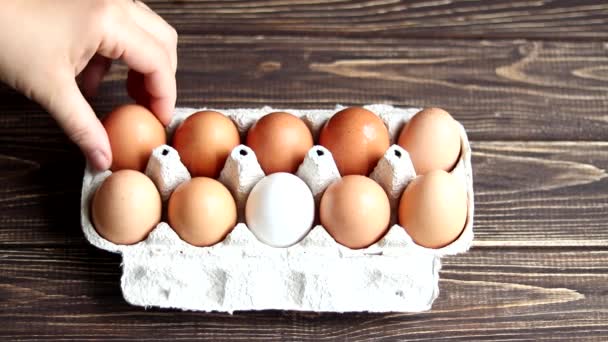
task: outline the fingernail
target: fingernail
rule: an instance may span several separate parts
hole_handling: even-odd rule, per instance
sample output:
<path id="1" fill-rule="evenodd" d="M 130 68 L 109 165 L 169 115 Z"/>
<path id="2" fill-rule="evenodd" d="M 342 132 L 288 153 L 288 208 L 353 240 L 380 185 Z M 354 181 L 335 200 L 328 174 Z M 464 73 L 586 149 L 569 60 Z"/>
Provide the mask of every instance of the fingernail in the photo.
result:
<path id="1" fill-rule="evenodd" d="M 110 161 L 106 154 L 99 150 L 95 150 L 89 157 L 89 161 L 96 170 L 103 171 L 109 169 L 110 165 Z"/>

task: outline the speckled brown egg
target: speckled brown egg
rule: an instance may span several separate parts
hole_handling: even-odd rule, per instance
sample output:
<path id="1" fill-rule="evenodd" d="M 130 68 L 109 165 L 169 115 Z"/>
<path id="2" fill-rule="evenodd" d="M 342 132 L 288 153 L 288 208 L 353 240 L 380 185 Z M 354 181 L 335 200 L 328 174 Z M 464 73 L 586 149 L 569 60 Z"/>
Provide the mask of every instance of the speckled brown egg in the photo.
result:
<path id="1" fill-rule="evenodd" d="M 388 198 L 382 187 L 371 179 L 361 175 L 348 175 L 331 184 L 323 194 L 320 205 L 320 220 L 322 225 L 337 242 L 352 249 L 364 248 L 378 241 L 387 231 L 390 219 L 390 206 Z"/>
<path id="2" fill-rule="evenodd" d="M 111 170 L 114 171 L 125 169 L 144 171 L 153 149 L 161 145 L 166 144 L 166 133 L 163 124 L 158 120 L 154 114 L 144 107 L 139 105 L 131 104 L 117 107 L 103 119 L 103 125 L 108 135 L 111 147 L 112 155 L 112 161 Z"/>
<path id="3" fill-rule="evenodd" d="M 442 170 L 435 170 L 417 177 L 408 185 L 401 198 L 399 208 L 399 223 L 418 245 L 430 248 L 440 248 L 449 244 L 458 238 L 465 226 L 467 217 L 467 193 L 464 185 L 453 175 Z"/>
<path id="4" fill-rule="evenodd" d="M 132 170 L 121 170 L 113 173 L 105 180 L 97 190 L 93 198 L 91 207 L 92 215 L 92 222 L 99 235 L 111 242 L 123 245 L 130 245 L 144 240 L 152 229 L 161 221 L 161 197 L 153 182 L 143 173 Z"/>
<path id="5" fill-rule="evenodd" d="M 270 174 L 280 172 L 295 173 L 300 165 L 303 161 L 307 152 L 313 145 L 313 138 L 309 129 L 301 119 L 289 113 L 283 112 L 275 112 L 266 115 L 259 119 L 250 129 L 247 136 L 247 144 L 255 153 L 260 165 L 266 174 Z"/>
<path id="6" fill-rule="evenodd" d="M 173 146 L 178 152 L 182 161 L 192 176 L 218 178 L 231 151 L 240 144 L 240 137 L 237 128 L 230 118 L 218 112 L 212 111 L 202 111 L 193 114 L 186 119 L 181 124 L 176 130 L 173 139 Z"/>
<path id="7" fill-rule="evenodd" d="M 381 119 L 369 110 L 357 107 L 350 107 L 337 113 L 327 121 L 321 132 L 319 143 L 331 151 L 341 175 L 369 175 L 388 148 L 390 143 L 388 130 Z"/>
<path id="8" fill-rule="evenodd" d="M 170 225 L 183 240 L 195 246 L 210 246 L 219 242 L 235 227 L 237 218 L 237 210 L 235 201 L 228 189 L 221 183 L 214 179 L 206 177 L 196 177 L 179 185 L 171 195 L 168 205 L 168 220 Z"/>
<path id="9" fill-rule="evenodd" d="M 417 174 L 424 174 L 437 169 L 446 171 L 450 171 L 456 164 L 461 151 L 460 131 L 458 124 L 449 113 L 442 109 L 438 108 L 428 108 L 421 111 L 414 116 L 403 129 L 398 140 L 398 144 L 408 151 Z"/>

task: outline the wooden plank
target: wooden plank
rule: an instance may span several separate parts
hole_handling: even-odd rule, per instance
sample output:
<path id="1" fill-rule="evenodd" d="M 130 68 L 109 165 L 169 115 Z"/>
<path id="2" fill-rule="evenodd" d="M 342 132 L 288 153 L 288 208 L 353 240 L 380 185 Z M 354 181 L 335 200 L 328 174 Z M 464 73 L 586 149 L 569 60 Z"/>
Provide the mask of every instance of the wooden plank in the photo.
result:
<path id="1" fill-rule="evenodd" d="M 499 247 L 510 246 L 588 246 L 608 247 L 608 217 L 605 213 L 608 207 L 608 179 L 605 174 L 608 167 L 608 142 L 530 142 L 504 141 L 500 142 L 473 142 L 473 162 L 476 197 L 475 228 L 477 246 Z M 62 153 L 32 149 L 25 152 L 17 151 L 13 154 L 0 154 L 0 169 L 6 169 L 0 181 L 0 245 L 10 246 L 83 245 L 84 240 L 79 221 L 79 201 L 83 166 L 77 151 Z M 16 137 L 15 143 L 21 146 L 28 146 Z"/>
<path id="2" fill-rule="evenodd" d="M 464 0 L 438 1 L 419 0 L 413 1 L 386 0 L 330 1 L 239 0 L 235 1 L 208 1 L 198 0 L 171 2 L 160 0 L 147 0 L 146 2 L 182 33 L 197 33 L 269 35 L 279 34 L 302 35 L 388 37 L 461 38 L 529 38 L 564 39 L 568 38 L 605 39 L 608 35 L 608 5 L 603 1 L 584 0 L 580 1 L 557 0 L 547 1 L 518 0 L 514 1 L 468 1 Z"/>
<path id="3" fill-rule="evenodd" d="M 255 40 L 249 37 L 183 36 L 180 41 L 179 106 L 241 107 L 270 105 L 284 107 L 315 108 L 332 108 L 337 104 L 389 103 L 402 106 L 439 106 L 445 108 L 464 124 L 472 140 L 608 140 L 608 122 L 605 109 L 608 105 L 608 60 L 605 43 L 580 43 L 525 41 L 469 41 L 378 39 L 310 38 L 276 37 Z M 25 145 L 14 143 L 16 136 L 27 134 L 33 139 L 26 148 L 34 146 L 43 149 L 56 148 L 48 134 L 56 134 L 54 123 L 35 107 L 26 103 L 12 92 L 0 91 L 0 123 L 2 131 L 0 142 L 5 148 L 20 149 Z M 94 104 L 99 113 L 105 113 L 118 104 L 127 100 L 124 89 L 125 67 L 116 65 Z"/>
<path id="4" fill-rule="evenodd" d="M 607 165 L 604 161 L 608 144 L 604 143 L 542 142 L 481 142 L 473 144 L 474 154 L 473 160 L 476 195 L 475 232 L 479 245 L 494 246 L 517 245 L 517 246 L 578 245 L 608 246 L 608 235 L 605 234 L 608 224 L 605 213 L 608 208 L 608 180 L 606 172 Z"/>
<path id="5" fill-rule="evenodd" d="M 413 340 L 436 340 L 444 338 L 457 341 L 484 340 L 598 340 L 608 332 L 608 300 L 605 295 L 608 290 L 608 253 L 605 249 L 587 248 L 543 248 L 537 249 L 515 248 L 475 248 L 467 254 L 445 258 L 440 283 L 441 294 L 430 312 L 417 314 L 326 314 L 266 311 L 237 313 L 233 316 L 225 314 L 210 314 L 130 307 L 121 297 L 119 286 L 119 257 L 90 247 L 0 249 L 0 319 L 3 323 L 0 333 L 2 340 L 28 340 L 61 336 L 65 340 L 95 340 L 112 341 L 136 339 L 157 340 L 181 339 L 248 340 L 345 340 L 361 341 L 376 338 L 389 338 Z"/>

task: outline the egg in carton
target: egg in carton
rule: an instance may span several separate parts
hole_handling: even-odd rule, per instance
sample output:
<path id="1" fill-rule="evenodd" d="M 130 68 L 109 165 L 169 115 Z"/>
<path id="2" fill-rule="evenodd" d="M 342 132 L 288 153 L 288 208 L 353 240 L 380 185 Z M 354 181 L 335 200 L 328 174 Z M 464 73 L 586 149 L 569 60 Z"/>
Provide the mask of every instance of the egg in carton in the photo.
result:
<path id="1" fill-rule="evenodd" d="M 416 175 L 407 151 L 397 145 L 391 145 L 370 175 L 387 193 L 391 207 L 391 227 L 381 240 L 364 249 L 353 250 L 338 244 L 322 226 L 317 225 L 299 242 L 289 248 L 273 248 L 259 241 L 243 222 L 243 213 L 247 197 L 253 186 L 265 176 L 252 150 L 244 145 L 236 146 L 228 158 L 219 179 L 233 194 L 238 207 L 239 222 L 223 241 L 210 247 L 196 247 L 183 241 L 166 222 L 158 223 L 145 240 L 133 245 L 117 245 L 100 236 L 91 223 L 90 203 L 97 188 L 111 172 L 93 172 L 87 165 L 83 181 L 81 204 L 82 228 L 88 241 L 99 248 L 122 254 L 122 271 L 121 285 L 124 298 L 133 305 L 204 311 L 232 312 L 238 310 L 258 310 L 271 309 L 328 312 L 418 312 L 428 310 L 438 295 L 438 285 L 441 257 L 467 251 L 473 241 L 473 221 L 474 203 L 470 145 L 464 128 L 459 124 L 461 139 L 461 154 L 452 172 L 466 186 L 468 201 L 467 222 L 458 239 L 443 248 L 431 249 L 417 245 L 396 221 L 395 213 L 401 195 L 407 185 Z M 190 174 L 182 163 L 176 150 L 164 144 L 153 151 L 146 172 L 156 185 L 164 202 L 179 184 L 190 179 Z M 321 146 L 312 146 L 296 173 L 311 189 L 317 206 L 325 189 L 340 176 L 330 151 Z M 402 127 L 420 109 L 416 108 L 397 108 L 387 105 L 370 105 L 365 107 L 380 116 L 389 130 L 391 144 L 395 142 Z M 277 110 L 269 107 L 254 109 L 220 110 L 233 120 L 243 135 L 261 116 Z M 335 110 L 285 110 L 304 119 L 316 138 L 325 121 L 343 107 L 337 106 Z M 198 110 L 178 108 L 168 130 L 169 137 L 183 120 Z"/>

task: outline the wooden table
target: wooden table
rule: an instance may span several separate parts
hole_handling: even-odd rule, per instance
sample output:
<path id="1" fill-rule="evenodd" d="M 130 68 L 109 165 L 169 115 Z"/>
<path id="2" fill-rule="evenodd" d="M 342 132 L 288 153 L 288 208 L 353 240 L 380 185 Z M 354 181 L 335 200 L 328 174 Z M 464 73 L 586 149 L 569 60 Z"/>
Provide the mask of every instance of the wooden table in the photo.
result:
<path id="1" fill-rule="evenodd" d="M 448 109 L 467 129 L 472 142 L 477 206 L 474 248 L 467 254 L 445 258 L 440 283 L 441 294 L 430 312 L 415 314 L 327 314 L 284 312 L 246 312 L 233 315 L 194 313 L 133 307 L 125 303 L 120 292 L 120 257 L 94 248 L 85 241 L 79 224 L 79 200 L 83 159 L 44 111 L 7 88 L 0 89 L 0 341 L 45 339 L 117 341 L 178 339 L 323 340 L 411 339 L 416 340 L 608 340 L 608 123 L 608 4 L 604 1 L 277 1 L 151 1 L 147 2 L 180 31 L 179 105 L 224 107 L 263 106 L 314 108 L 346 104 L 389 103 L 400 106 L 438 106 Z M 93 106 L 102 114 L 127 100 L 124 90 L 125 67 L 115 66 Z"/>

